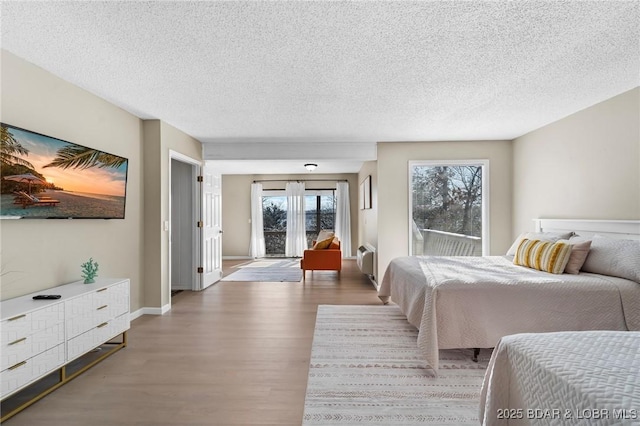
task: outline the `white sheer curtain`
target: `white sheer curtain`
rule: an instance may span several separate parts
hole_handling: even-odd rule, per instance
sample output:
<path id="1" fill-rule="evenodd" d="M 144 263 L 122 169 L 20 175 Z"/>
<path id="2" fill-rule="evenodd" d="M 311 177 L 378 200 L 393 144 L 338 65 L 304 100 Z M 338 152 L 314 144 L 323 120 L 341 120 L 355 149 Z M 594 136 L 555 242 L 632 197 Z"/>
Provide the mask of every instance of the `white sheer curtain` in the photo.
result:
<path id="1" fill-rule="evenodd" d="M 304 205 L 305 187 L 305 183 L 293 182 L 288 182 L 286 186 L 287 206 L 287 226 L 286 233 L 285 256 L 290 257 L 302 257 L 304 251 L 307 247 L 305 224 L 305 209 Z"/>
<path id="2" fill-rule="evenodd" d="M 266 253 L 265 244 L 263 222 L 263 215 L 262 196 L 263 188 L 261 183 L 253 183 L 251 186 L 251 229 L 250 252 L 250 256 L 254 258 L 264 257 Z"/>
<path id="3" fill-rule="evenodd" d="M 348 182 L 338 182 L 336 188 L 336 207 L 335 230 L 335 235 L 340 241 L 341 249 L 343 257 L 351 257 L 351 235 L 350 212 L 350 204 L 349 187 Z"/>

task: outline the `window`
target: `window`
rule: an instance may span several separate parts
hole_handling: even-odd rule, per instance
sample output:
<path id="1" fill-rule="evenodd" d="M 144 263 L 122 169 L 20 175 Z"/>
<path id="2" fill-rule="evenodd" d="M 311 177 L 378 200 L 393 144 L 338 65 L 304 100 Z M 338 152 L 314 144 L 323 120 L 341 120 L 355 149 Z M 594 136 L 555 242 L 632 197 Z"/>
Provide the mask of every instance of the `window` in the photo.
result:
<path id="1" fill-rule="evenodd" d="M 410 255 L 481 255 L 488 252 L 488 177 L 489 165 L 487 160 L 439 162 L 432 161 L 410 162 L 409 166 L 410 234 Z"/>
<path id="2" fill-rule="evenodd" d="M 287 221 L 287 198 L 284 191 L 278 190 L 265 190 L 263 196 L 263 220 L 266 254 L 273 256 L 284 256 L 285 248 Z M 311 247 L 311 243 L 317 236 L 320 230 L 334 230 L 335 224 L 336 199 L 334 190 L 306 190 L 305 195 L 305 223 L 308 247 Z"/>

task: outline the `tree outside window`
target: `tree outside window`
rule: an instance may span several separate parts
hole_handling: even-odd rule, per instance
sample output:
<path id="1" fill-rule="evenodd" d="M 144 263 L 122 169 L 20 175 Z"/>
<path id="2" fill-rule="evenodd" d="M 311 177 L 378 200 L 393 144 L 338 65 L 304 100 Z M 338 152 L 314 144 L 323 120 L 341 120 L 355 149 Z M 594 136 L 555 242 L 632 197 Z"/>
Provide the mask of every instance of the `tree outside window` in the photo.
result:
<path id="1" fill-rule="evenodd" d="M 287 219 L 286 221 L 287 201 L 287 196 L 279 195 L 263 195 L 263 220 L 266 254 L 272 256 L 284 256 L 285 250 Z M 314 194 L 305 196 L 305 223 L 308 247 L 311 247 L 320 230 L 335 230 L 335 218 L 336 202 L 334 190 L 325 191 L 308 191 Z"/>
<path id="2" fill-rule="evenodd" d="M 438 238 L 438 245 L 449 246 L 448 252 L 456 244 L 475 244 L 474 253 L 481 254 L 485 215 L 483 211 L 485 207 L 483 188 L 484 171 L 488 164 L 474 164 L 470 162 L 433 163 L 425 162 L 410 165 L 411 229 L 412 254 L 433 253 L 434 240 Z"/>

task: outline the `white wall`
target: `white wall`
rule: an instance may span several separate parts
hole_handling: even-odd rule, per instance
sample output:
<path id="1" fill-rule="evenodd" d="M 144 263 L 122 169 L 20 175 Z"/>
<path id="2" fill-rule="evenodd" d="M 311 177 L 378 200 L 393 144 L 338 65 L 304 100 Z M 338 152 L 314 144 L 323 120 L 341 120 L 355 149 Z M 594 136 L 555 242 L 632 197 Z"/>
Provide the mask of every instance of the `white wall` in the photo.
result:
<path id="1" fill-rule="evenodd" d="M 640 219 L 640 89 L 636 88 L 515 139 L 514 146 L 513 236 L 533 228 L 532 218 L 630 219 Z"/>
<path id="2" fill-rule="evenodd" d="M 395 257 L 408 255 L 409 235 L 408 162 L 412 160 L 446 160 L 469 159 L 488 159 L 490 163 L 490 254 L 505 254 L 511 243 L 511 214 L 512 146 L 510 141 L 448 141 L 438 142 L 379 143 L 377 147 L 378 157 L 378 242 L 377 246 L 378 260 L 378 280 L 381 280 L 389 262 Z"/>
<path id="3" fill-rule="evenodd" d="M 362 182 L 367 176 L 371 176 L 372 208 L 366 209 L 358 210 L 359 216 L 358 239 L 358 247 L 367 243 L 377 248 L 378 240 L 378 182 L 377 161 L 369 161 L 364 163 L 358 175 L 358 183 Z M 360 199 L 357 204 L 360 205 Z"/>
<path id="4" fill-rule="evenodd" d="M 136 310 L 143 305 L 142 271 L 142 183 L 141 120 L 125 111 L 97 97 L 6 51 L 1 50 L 1 122 L 13 125 L 67 141 L 102 150 L 128 158 L 127 200 L 124 220 L 101 220 L 97 219 L 79 220 L 0 220 L 1 246 L 1 298 L 6 299 L 49 288 L 81 279 L 80 264 L 92 257 L 100 264 L 98 275 L 102 277 L 128 277 L 131 281 L 131 309 Z"/>

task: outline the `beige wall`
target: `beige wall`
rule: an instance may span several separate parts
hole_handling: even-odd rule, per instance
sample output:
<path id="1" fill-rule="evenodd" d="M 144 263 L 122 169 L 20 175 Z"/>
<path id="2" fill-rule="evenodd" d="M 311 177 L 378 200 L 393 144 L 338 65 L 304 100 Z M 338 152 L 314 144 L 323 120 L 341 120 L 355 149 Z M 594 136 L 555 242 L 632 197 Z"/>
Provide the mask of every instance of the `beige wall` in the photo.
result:
<path id="1" fill-rule="evenodd" d="M 372 208 L 368 209 L 358 210 L 359 223 L 358 232 L 358 246 L 368 243 L 377 248 L 378 240 L 378 182 L 377 161 L 369 161 L 364 163 L 358 175 L 358 182 L 362 182 L 366 177 L 370 175 L 372 179 L 371 185 L 372 197 Z M 358 205 L 361 205 L 359 200 Z"/>
<path id="2" fill-rule="evenodd" d="M 131 279 L 131 309 L 136 310 L 143 306 L 142 237 L 142 163 L 141 140 L 142 124 L 138 118 L 89 93 L 58 78 L 50 73 L 3 50 L 1 54 L 1 121 L 16 126 L 61 139 L 102 150 L 129 158 L 125 220 L 0 220 L 1 244 L 1 298 L 5 299 L 49 288 L 81 279 L 80 264 L 92 257 L 100 264 L 99 277 L 127 277 Z"/>
<path id="3" fill-rule="evenodd" d="M 144 289 L 145 307 L 158 308 L 166 307 L 170 302 L 169 250 L 168 231 L 164 231 L 164 222 L 169 220 L 169 194 L 170 188 L 169 177 L 170 163 L 169 150 L 174 151 L 198 161 L 202 161 L 202 150 L 201 143 L 177 129 L 159 120 L 148 120 L 143 123 L 144 131 L 144 171 L 145 193 L 144 199 L 145 219 L 144 228 L 145 232 L 144 253 L 145 282 Z"/>
<path id="4" fill-rule="evenodd" d="M 251 231 L 250 219 L 251 219 L 250 187 L 254 179 L 253 175 L 222 175 L 222 227 L 224 231 L 222 243 L 223 257 L 248 257 Z"/>
<path id="5" fill-rule="evenodd" d="M 409 238 L 408 233 L 408 161 L 416 160 L 488 159 L 490 171 L 490 254 L 504 254 L 511 243 L 511 213 L 512 147 L 510 141 L 468 141 L 460 142 L 449 142 L 395 143 L 379 143 L 377 147 L 378 159 L 378 242 L 377 246 L 378 260 L 378 280 L 381 280 L 388 263 L 395 257 L 408 255 Z"/>
<path id="6" fill-rule="evenodd" d="M 348 180 L 351 203 L 351 212 L 352 256 L 357 248 L 358 232 L 358 176 L 354 174 L 315 174 L 311 177 L 307 174 L 295 175 L 222 175 L 222 224 L 224 232 L 222 244 L 224 257 L 249 257 L 251 225 L 249 221 L 251 217 L 250 203 L 251 183 L 255 180 L 266 180 L 327 179 L 327 181 L 307 181 L 304 186 L 308 189 L 335 188 L 335 180 Z M 286 182 L 280 181 L 276 182 L 263 182 L 263 189 L 280 189 L 284 190 Z"/>
<path id="7" fill-rule="evenodd" d="M 636 88 L 515 139 L 514 148 L 513 235 L 533 229 L 532 219 L 541 218 L 626 219 L 640 219 L 640 89 Z"/>
<path id="8" fill-rule="evenodd" d="M 168 232 L 163 230 L 163 222 L 169 218 L 169 149 L 202 161 L 201 143 L 167 124 L 157 120 L 142 121 L 133 115 L 7 52 L 2 50 L 2 103 L 1 118 L 3 122 L 40 133 L 123 156 L 129 159 L 125 220 L 1 220 L 0 227 L 2 256 L 0 289 L 2 300 L 41 290 L 80 279 L 80 264 L 92 256 L 100 265 L 99 276 L 131 278 L 131 310 L 166 307 L 171 299 L 168 274 Z"/>

